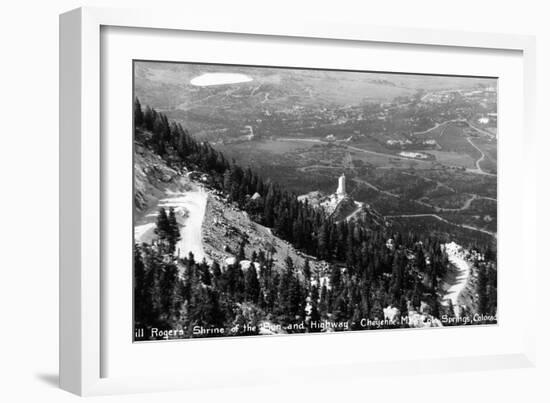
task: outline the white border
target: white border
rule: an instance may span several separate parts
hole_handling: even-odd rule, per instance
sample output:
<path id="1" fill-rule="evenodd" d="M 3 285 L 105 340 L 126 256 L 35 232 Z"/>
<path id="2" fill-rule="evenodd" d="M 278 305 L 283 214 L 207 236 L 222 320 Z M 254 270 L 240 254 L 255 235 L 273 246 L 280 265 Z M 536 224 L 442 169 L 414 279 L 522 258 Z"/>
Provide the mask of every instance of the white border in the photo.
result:
<path id="1" fill-rule="evenodd" d="M 100 186 L 106 186 L 100 180 L 100 159 L 108 155 L 100 152 L 99 67 L 101 25 L 226 32 L 299 37 L 350 39 L 356 41 L 369 41 L 477 48 L 480 55 L 487 48 L 523 51 L 524 99 L 524 117 L 525 125 L 523 154 L 526 164 L 519 181 L 524 183 L 521 218 L 523 229 L 519 228 L 525 242 L 518 254 L 525 257 L 521 266 L 523 282 L 535 278 L 536 263 L 532 254 L 527 254 L 529 238 L 525 235 L 535 233 L 535 184 L 534 158 L 529 159 L 534 149 L 533 115 L 534 89 L 534 41 L 531 37 L 488 34 L 379 28 L 320 23 L 287 24 L 283 30 L 275 23 L 242 21 L 234 18 L 217 21 L 194 16 L 188 20 L 181 13 L 159 14 L 150 11 L 85 9 L 71 12 L 61 16 L 61 86 L 60 197 L 61 201 L 60 332 L 61 336 L 60 381 L 63 388 L 79 394 L 98 394 L 226 385 L 237 383 L 279 381 L 292 382 L 292 376 L 300 375 L 301 382 L 306 377 L 298 364 L 280 368 L 278 372 L 250 373 L 245 368 L 232 370 L 225 378 L 204 379 L 204 371 L 184 369 L 188 376 L 129 377 L 125 374 L 100 378 L 102 347 L 99 328 L 101 314 L 100 285 L 100 231 Z M 527 319 L 524 329 L 526 341 L 502 354 L 441 359 L 436 356 L 419 358 L 410 356 L 406 364 L 401 360 L 367 363 L 358 357 L 331 363 L 327 362 L 308 368 L 309 377 L 322 377 L 330 365 L 333 373 L 362 375 L 372 373 L 402 373 L 416 370 L 431 371 L 446 369 L 460 370 L 529 365 L 534 361 L 534 328 Z M 534 306 L 534 295 L 527 286 L 523 306 Z M 205 342 L 215 350 L 228 343 Z M 289 343 L 289 338 L 268 338 L 276 343 Z M 250 346 L 263 344 L 262 339 L 247 340 Z M 292 341 L 307 347 L 299 336 Z M 365 332 L 345 335 L 356 339 Z"/>
<path id="2" fill-rule="evenodd" d="M 175 60 L 184 56 L 187 61 L 239 64 L 281 65 L 296 67 L 389 71 L 396 68 L 411 73 L 435 73 L 498 76 L 499 98 L 499 162 L 500 178 L 506 178 L 499 186 L 499 208 L 502 233 L 499 238 L 499 249 L 512 251 L 517 242 L 514 234 L 521 232 L 521 215 L 505 214 L 516 209 L 522 200 L 515 184 L 521 182 L 523 173 L 514 166 L 522 145 L 516 133 L 521 132 L 522 66 L 521 53 L 516 51 L 478 51 L 474 49 L 363 42 L 348 42 L 311 39 L 279 38 L 267 41 L 259 36 L 194 33 L 184 31 L 144 30 L 133 28 L 106 27 L 101 31 L 102 81 L 101 107 L 102 115 L 102 168 L 110 174 L 102 179 L 102 268 L 104 341 L 101 352 L 108 351 L 102 362 L 102 376 L 156 376 L 162 373 L 177 372 L 186 377 L 188 368 L 197 373 L 208 372 L 211 380 L 218 373 L 227 374 L 237 362 L 249 370 L 282 369 L 292 366 L 306 365 L 341 364 L 351 357 L 364 363 L 404 360 L 503 354 L 521 350 L 522 335 L 516 319 L 522 316 L 523 306 L 506 302 L 513 301 L 519 281 L 514 269 L 522 264 L 519 254 L 499 254 L 503 258 L 499 265 L 499 282 L 505 285 L 514 283 L 516 287 L 499 287 L 500 311 L 498 327 L 448 328 L 440 331 L 426 330 L 408 330 L 404 332 L 370 331 L 352 335 L 341 333 L 319 337 L 288 336 L 281 340 L 265 337 L 258 340 L 249 337 L 226 340 L 187 340 L 170 343 L 131 343 L 132 325 L 132 267 L 128 256 L 132 255 L 131 233 L 132 229 L 132 126 L 131 94 L 132 84 L 132 59 Z"/>

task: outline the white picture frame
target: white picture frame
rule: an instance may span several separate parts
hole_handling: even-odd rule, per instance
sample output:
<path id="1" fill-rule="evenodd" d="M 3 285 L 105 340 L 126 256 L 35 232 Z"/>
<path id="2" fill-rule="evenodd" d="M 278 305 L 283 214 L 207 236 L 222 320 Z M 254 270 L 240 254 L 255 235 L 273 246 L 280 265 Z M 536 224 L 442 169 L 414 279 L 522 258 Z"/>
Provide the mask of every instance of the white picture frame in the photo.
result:
<path id="1" fill-rule="evenodd" d="M 534 112 L 535 92 L 535 42 L 532 36 L 364 26 L 320 21 L 289 22 L 284 25 L 267 20 L 253 21 L 238 18 L 218 19 L 152 10 L 121 10 L 97 8 L 81 8 L 61 15 L 60 23 L 60 383 L 62 388 L 80 395 L 127 393 L 221 386 L 237 383 L 241 385 L 276 382 L 292 383 L 325 378 L 328 373 L 340 378 L 385 374 L 472 370 L 533 366 L 535 361 L 535 311 L 526 311 L 514 334 L 517 343 L 490 353 L 464 356 L 441 353 L 426 357 L 407 356 L 373 360 L 360 356 L 325 363 L 301 362 L 298 357 L 271 368 L 266 364 L 263 372 L 249 368 L 245 365 L 239 366 L 226 376 L 208 370 L 208 366 L 161 371 L 156 375 L 109 374 L 104 363 L 110 353 L 104 328 L 109 310 L 106 304 L 102 270 L 105 246 L 102 242 L 102 211 L 104 207 L 105 175 L 104 147 L 109 143 L 102 140 L 102 84 L 102 28 L 119 27 L 227 35 L 254 36 L 258 41 L 282 38 L 297 41 L 309 40 L 338 41 L 333 43 L 376 43 L 382 46 L 397 45 L 425 46 L 437 49 L 468 49 L 480 53 L 494 51 L 510 51 L 520 55 L 522 72 L 521 93 L 522 134 L 513 140 L 519 143 L 524 167 L 518 178 L 522 183 L 522 192 L 517 192 L 517 203 L 521 203 L 515 224 L 521 239 L 515 253 L 523 257 L 521 267 L 521 298 L 527 306 L 535 306 L 535 281 L 538 268 L 534 254 L 527 254 L 530 233 L 536 233 L 536 192 Z M 294 345 L 294 349 L 305 347 L 306 337 L 271 338 L 270 347 L 261 340 L 247 341 L 253 351 Z M 238 342 L 211 340 L 192 343 L 205 343 L 220 354 L 231 345 L 231 350 L 243 348 Z M 362 343 L 369 337 L 379 339 L 388 333 L 358 333 L 345 335 L 350 343 Z M 496 331 L 484 330 L 484 337 L 498 337 L 505 326 Z M 164 343 L 164 354 L 178 348 L 176 343 Z M 456 330 L 466 338 L 470 328 Z M 338 342 L 337 336 L 329 336 L 331 345 Z M 501 250 L 499 244 L 499 261 L 506 257 Z M 393 332 L 391 337 L 410 337 Z M 499 163 L 499 188 L 502 169 Z M 429 332 L 421 336 L 430 339 Z"/>

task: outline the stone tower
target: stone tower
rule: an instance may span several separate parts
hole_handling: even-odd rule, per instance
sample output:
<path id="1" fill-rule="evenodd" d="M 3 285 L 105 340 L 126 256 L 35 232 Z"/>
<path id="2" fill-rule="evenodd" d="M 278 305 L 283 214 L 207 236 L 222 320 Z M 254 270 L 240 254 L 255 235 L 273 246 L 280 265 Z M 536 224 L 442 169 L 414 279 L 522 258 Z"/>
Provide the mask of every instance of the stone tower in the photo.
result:
<path id="1" fill-rule="evenodd" d="M 337 196 L 341 196 L 342 197 L 346 195 L 345 180 L 345 174 L 343 174 L 339 177 L 338 182 L 338 187 L 336 192 Z"/>

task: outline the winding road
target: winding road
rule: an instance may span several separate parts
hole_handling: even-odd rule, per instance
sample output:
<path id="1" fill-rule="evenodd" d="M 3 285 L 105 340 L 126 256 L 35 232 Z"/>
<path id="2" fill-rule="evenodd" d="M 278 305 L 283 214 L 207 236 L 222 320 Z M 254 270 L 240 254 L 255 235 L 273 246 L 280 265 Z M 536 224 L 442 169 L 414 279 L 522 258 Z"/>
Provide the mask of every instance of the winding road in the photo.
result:
<path id="1" fill-rule="evenodd" d="M 471 138 L 472 137 L 467 137 L 467 141 L 481 154 L 481 156 L 476 162 L 477 173 L 485 175 L 494 176 L 496 177 L 497 175 L 485 171 L 481 168 L 480 163 L 486 158 L 485 154 L 479 147 L 474 144 Z M 469 170 L 469 172 L 474 172 L 473 170 Z"/>
<path id="2" fill-rule="evenodd" d="M 420 178 L 429 182 L 437 183 L 437 187 L 442 187 L 453 192 L 456 190 L 447 185 L 437 180 L 423 176 L 416 174 L 418 173 L 413 174 L 402 170 L 401 174 Z"/>
<path id="3" fill-rule="evenodd" d="M 433 209 L 437 212 L 455 212 L 467 210 L 471 205 L 474 200 L 479 199 L 484 199 L 494 201 L 496 202 L 496 199 L 480 196 L 475 194 L 471 194 L 469 198 L 464 202 L 462 206 L 455 208 L 448 208 L 440 207 L 424 202 L 420 200 L 410 200 L 410 201 Z M 401 198 L 401 196 L 397 194 L 381 189 L 369 182 L 362 179 L 356 178 L 352 178 L 354 182 L 363 184 L 381 193 L 394 198 Z M 447 186 L 442 184 L 442 186 L 449 187 Z"/>
<path id="4" fill-rule="evenodd" d="M 461 207 L 455 208 L 445 208 L 427 204 L 426 202 L 426 205 L 428 205 L 435 209 L 438 212 L 455 212 L 467 210 L 470 206 L 473 201 L 481 197 L 477 196 L 479 195 L 472 194 L 469 199 L 467 199 Z"/>
<path id="5" fill-rule="evenodd" d="M 194 190 L 182 192 L 176 192 L 168 191 L 165 198 L 160 200 L 155 208 L 152 212 L 145 216 L 145 222 L 134 227 L 134 232 L 135 242 L 150 242 L 154 237 L 155 222 L 158 214 L 158 210 L 162 207 L 166 209 L 173 208 L 179 225 L 181 239 L 176 245 L 176 255 L 182 258 L 188 256 L 189 252 L 192 252 L 196 261 L 209 260 L 204 250 L 202 240 L 202 226 L 206 209 L 208 194 L 203 188 L 197 186 Z"/>
<path id="6" fill-rule="evenodd" d="M 341 170 L 345 169 L 341 166 L 325 165 L 313 164 L 315 165 L 311 165 L 297 168 L 298 171 L 302 172 L 306 172 L 313 169 L 337 169 Z"/>
<path id="7" fill-rule="evenodd" d="M 459 122 L 468 124 L 469 127 L 477 132 L 494 139 L 496 136 L 493 134 L 478 128 L 465 119 L 453 119 L 455 120 L 450 120 L 436 124 L 435 126 L 427 130 L 420 132 L 416 132 L 412 134 L 414 135 L 425 134 L 442 126 L 446 125 L 450 123 Z M 466 137 L 466 139 L 470 145 L 476 149 L 482 156 L 475 162 L 476 169 L 468 169 L 467 171 L 471 173 L 490 176 L 497 176 L 497 175 L 485 171 L 481 168 L 480 164 L 486 157 L 485 153 L 477 146 L 476 146 L 472 140 L 472 137 Z M 443 136 L 446 128 L 442 129 L 439 136 Z"/>
<path id="8" fill-rule="evenodd" d="M 383 218 L 415 218 L 432 217 L 442 222 L 458 227 L 471 230 L 480 232 L 491 236 L 497 239 L 497 234 L 491 231 L 475 227 L 465 224 L 460 224 L 454 223 L 436 214 L 430 213 L 424 214 L 414 214 L 392 215 L 387 215 Z"/>
<path id="9" fill-rule="evenodd" d="M 400 198 L 400 196 L 396 194 L 381 189 L 367 181 L 357 178 L 351 178 L 354 182 L 363 184 L 373 189 L 378 192 L 394 198 Z"/>
<path id="10" fill-rule="evenodd" d="M 358 202 L 356 201 L 355 203 L 357 207 L 353 212 L 344 218 L 345 221 L 348 221 L 355 217 L 358 213 L 362 210 L 363 204 L 362 202 Z"/>
<path id="11" fill-rule="evenodd" d="M 455 316 L 459 317 L 460 313 L 459 296 L 465 288 L 469 279 L 471 272 L 472 264 L 465 259 L 462 247 L 453 242 L 445 244 L 445 248 L 449 262 L 457 269 L 450 273 L 450 278 L 446 282 L 451 285 L 446 291 L 442 299 L 444 300 L 450 300 L 454 309 Z"/>
<path id="12" fill-rule="evenodd" d="M 432 217 L 453 226 L 480 232 L 496 238 L 496 233 L 483 229 L 464 224 L 457 224 L 447 220 L 439 215 L 430 213 L 424 214 L 395 215 L 385 216 L 385 218 L 397 218 Z M 467 210 L 476 199 L 483 199 L 495 201 L 497 199 L 471 194 L 461 207 L 451 208 L 438 207 L 419 200 L 411 200 L 411 201 L 433 209 L 437 212 L 455 212 Z M 496 175 L 482 170 L 480 164 L 485 158 L 485 153 L 477 146 L 473 142 L 470 137 L 466 137 L 467 141 L 482 155 L 476 162 L 476 169 L 469 169 L 466 171 L 470 173 L 497 177 Z M 494 135 L 477 128 L 465 119 L 455 119 L 439 123 L 433 127 L 424 131 L 413 134 L 424 134 L 436 129 L 449 123 L 458 122 L 466 123 L 473 129 L 483 134 L 494 138 Z M 410 160 L 410 158 L 402 157 L 398 155 L 378 152 L 364 149 L 338 142 L 344 145 L 347 149 L 359 152 L 404 160 Z M 400 198 L 400 195 L 381 189 L 369 182 L 358 178 L 353 178 L 352 180 L 373 189 L 378 192 L 394 198 Z M 310 142 L 322 144 L 329 144 L 329 142 L 318 139 L 296 138 L 279 138 L 280 140 L 289 141 L 293 141 Z M 318 168 L 339 169 L 342 167 L 315 165 L 301 167 L 297 169 L 305 173 L 308 169 Z M 449 186 L 439 181 L 428 178 L 423 179 L 437 183 L 437 187 L 443 187 L 452 190 Z M 441 135 L 445 132 L 443 128 Z"/>
<path id="13" fill-rule="evenodd" d="M 428 129 L 423 131 L 413 132 L 412 135 L 420 135 L 428 133 L 436 129 L 441 126 L 451 122 L 453 121 L 444 121 L 446 122 L 437 123 L 432 127 Z"/>

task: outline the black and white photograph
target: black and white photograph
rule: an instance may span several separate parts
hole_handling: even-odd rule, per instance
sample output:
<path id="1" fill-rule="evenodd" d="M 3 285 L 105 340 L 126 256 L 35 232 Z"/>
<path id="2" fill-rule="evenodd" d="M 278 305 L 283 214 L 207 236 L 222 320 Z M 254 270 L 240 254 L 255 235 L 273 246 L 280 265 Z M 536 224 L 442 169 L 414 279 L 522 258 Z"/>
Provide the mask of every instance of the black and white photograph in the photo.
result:
<path id="1" fill-rule="evenodd" d="M 497 200 L 498 78 L 490 77 L 431 75 L 406 72 L 354 71 L 133 60 L 133 274 L 134 342 L 216 337 L 257 336 L 488 325 L 497 325 Z"/>
<path id="2" fill-rule="evenodd" d="M 550 402 L 550 320 L 546 319 L 550 212 L 548 111 L 550 99 L 550 27 L 544 1 L 511 2 L 463 0 L 460 4 L 429 0 L 354 1 L 282 0 L 269 4 L 250 0 L 157 1 L 135 0 L 25 0 L 3 4 L 2 49 L 3 154 L 1 160 L 4 222 L 2 263 L 1 402 L 71 403 L 90 398 L 95 402 L 138 403 L 197 402 L 201 403 L 372 402 L 394 403 Z"/>

